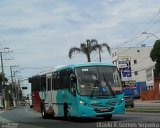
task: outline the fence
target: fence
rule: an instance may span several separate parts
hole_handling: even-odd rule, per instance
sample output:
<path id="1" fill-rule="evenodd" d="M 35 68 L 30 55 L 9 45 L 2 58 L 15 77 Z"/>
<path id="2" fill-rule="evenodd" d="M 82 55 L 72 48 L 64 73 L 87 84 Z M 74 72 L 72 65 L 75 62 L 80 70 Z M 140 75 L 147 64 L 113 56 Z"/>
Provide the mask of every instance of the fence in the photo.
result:
<path id="1" fill-rule="evenodd" d="M 155 79 L 154 84 L 154 90 L 150 90 L 142 91 L 142 89 L 140 93 L 141 97 L 141 100 L 144 100 L 142 101 L 147 100 L 160 100 L 160 79 Z"/>

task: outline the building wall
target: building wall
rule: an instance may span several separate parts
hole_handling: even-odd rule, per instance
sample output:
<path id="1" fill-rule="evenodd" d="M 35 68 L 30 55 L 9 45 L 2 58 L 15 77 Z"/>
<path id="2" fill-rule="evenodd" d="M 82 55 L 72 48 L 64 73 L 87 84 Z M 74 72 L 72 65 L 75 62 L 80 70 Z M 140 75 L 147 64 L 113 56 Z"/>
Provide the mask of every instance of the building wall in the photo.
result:
<path id="1" fill-rule="evenodd" d="M 112 60 L 114 65 L 118 66 L 118 58 L 121 56 L 129 56 L 131 59 L 131 66 L 132 76 L 132 80 L 136 80 L 136 82 L 146 81 L 148 88 L 148 89 L 152 89 L 153 88 L 154 82 L 154 78 L 153 71 L 154 65 L 155 63 L 151 60 L 150 55 L 150 53 L 152 49 L 152 47 L 151 47 L 145 46 L 147 47 L 130 47 L 118 48 L 112 51 Z M 134 73 L 138 73 L 137 75 Z M 148 86 L 152 86 L 153 87 L 150 87 Z"/>

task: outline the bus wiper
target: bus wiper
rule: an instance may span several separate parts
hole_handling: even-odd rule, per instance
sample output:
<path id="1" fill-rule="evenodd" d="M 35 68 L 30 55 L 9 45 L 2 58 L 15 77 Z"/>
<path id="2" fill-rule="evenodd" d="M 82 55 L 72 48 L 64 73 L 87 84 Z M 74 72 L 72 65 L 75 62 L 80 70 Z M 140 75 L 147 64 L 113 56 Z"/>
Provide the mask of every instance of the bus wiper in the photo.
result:
<path id="1" fill-rule="evenodd" d="M 103 72 L 103 76 L 105 83 L 106 81 L 106 85 L 107 85 L 109 89 L 112 94 L 112 96 L 116 97 L 115 96 L 114 91 L 112 89 L 109 83 L 106 79 L 104 74 Z"/>

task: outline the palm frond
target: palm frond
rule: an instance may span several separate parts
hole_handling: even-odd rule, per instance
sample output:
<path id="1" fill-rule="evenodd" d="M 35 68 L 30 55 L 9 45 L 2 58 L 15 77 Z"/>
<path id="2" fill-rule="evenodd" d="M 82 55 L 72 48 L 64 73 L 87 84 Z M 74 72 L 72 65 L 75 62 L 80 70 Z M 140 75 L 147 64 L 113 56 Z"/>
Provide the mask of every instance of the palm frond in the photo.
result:
<path id="1" fill-rule="evenodd" d="M 70 59 L 72 58 L 72 54 L 76 52 L 80 53 L 81 52 L 83 51 L 81 49 L 76 47 L 72 47 L 69 51 L 69 54 L 68 55 Z"/>
<path id="2" fill-rule="evenodd" d="M 101 47 L 106 47 L 108 51 L 109 54 L 111 54 L 111 50 L 110 46 L 106 43 L 102 43 L 101 45 L 100 43 Z"/>

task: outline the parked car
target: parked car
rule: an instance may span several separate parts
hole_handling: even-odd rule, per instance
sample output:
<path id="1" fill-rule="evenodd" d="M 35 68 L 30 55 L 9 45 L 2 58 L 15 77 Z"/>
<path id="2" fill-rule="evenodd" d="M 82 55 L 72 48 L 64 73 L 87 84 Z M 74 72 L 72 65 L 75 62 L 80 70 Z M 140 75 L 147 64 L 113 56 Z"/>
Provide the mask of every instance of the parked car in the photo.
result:
<path id="1" fill-rule="evenodd" d="M 129 106 L 133 108 L 134 106 L 134 101 L 132 97 L 130 96 L 126 96 L 124 97 L 125 101 L 125 107 L 128 107 Z"/>
<path id="2" fill-rule="evenodd" d="M 133 99 L 140 99 L 140 95 L 139 94 L 135 94 L 133 97 Z"/>
<path id="3" fill-rule="evenodd" d="M 22 101 L 21 104 L 22 106 L 26 106 L 28 104 L 24 101 Z"/>

